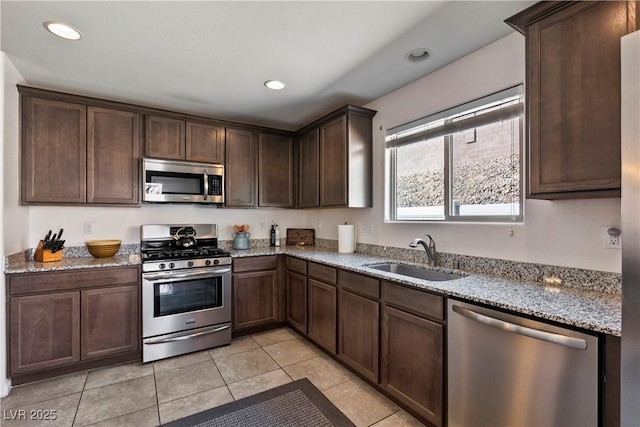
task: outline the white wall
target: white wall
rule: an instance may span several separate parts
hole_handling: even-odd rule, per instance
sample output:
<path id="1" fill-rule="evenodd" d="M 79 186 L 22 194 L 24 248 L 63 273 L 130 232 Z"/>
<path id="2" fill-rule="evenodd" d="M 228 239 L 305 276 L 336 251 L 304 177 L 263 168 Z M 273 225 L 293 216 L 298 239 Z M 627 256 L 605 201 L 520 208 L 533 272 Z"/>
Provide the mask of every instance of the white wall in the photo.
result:
<path id="1" fill-rule="evenodd" d="M 164 223 L 217 223 L 219 228 L 220 240 L 232 240 L 233 224 L 250 224 L 251 238 L 268 238 L 270 225 L 272 220 L 280 226 L 281 237 L 285 237 L 285 228 L 306 228 L 311 226 L 306 223 L 306 215 L 304 211 L 277 209 L 218 209 L 211 206 L 189 205 L 161 205 L 145 205 L 139 208 L 95 207 L 31 207 L 29 234 L 33 247 L 51 228 L 55 233 L 60 228 L 64 228 L 65 246 L 82 246 L 86 240 L 101 239 L 120 239 L 125 243 L 139 243 L 139 228 L 141 224 Z M 93 234 L 84 234 L 84 222 L 94 222 Z M 265 223 L 265 229 L 260 230 L 261 222 Z"/>
<path id="2" fill-rule="evenodd" d="M 3 207 L 0 211 L 0 222 L 2 226 L 2 243 L 0 247 L 0 260 L 4 260 L 5 255 L 20 251 L 28 247 L 28 220 L 29 212 L 28 208 L 18 206 L 18 142 L 19 138 L 18 99 L 16 84 L 25 82 L 24 80 L 4 53 L 0 52 L 1 71 L 3 84 L 0 90 L 0 113 L 3 118 L 0 122 L 0 174 L 3 178 L 3 184 L 0 188 L 0 198 L 3 202 Z M 7 379 L 6 370 L 6 307 L 5 303 L 6 297 L 4 273 L 0 277 L 0 397 L 8 393 L 10 385 Z"/>
<path id="3" fill-rule="evenodd" d="M 519 33 L 512 34 L 371 103 L 366 107 L 379 111 L 374 118 L 374 209 L 357 211 L 353 219 L 360 224 L 367 222 L 373 223 L 374 234 L 368 235 L 360 234 L 359 241 L 405 248 L 411 239 L 428 233 L 434 238 L 440 251 L 453 253 L 616 272 L 621 272 L 621 251 L 603 248 L 604 226 L 620 224 L 620 198 L 609 199 L 558 201 L 527 200 L 525 204 L 525 224 L 452 224 L 434 223 L 412 224 L 385 224 L 384 219 L 384 172 L 383 168 L 384 150 L 384 130 L 508 87 L 525 82 L 525 40 Z"/>

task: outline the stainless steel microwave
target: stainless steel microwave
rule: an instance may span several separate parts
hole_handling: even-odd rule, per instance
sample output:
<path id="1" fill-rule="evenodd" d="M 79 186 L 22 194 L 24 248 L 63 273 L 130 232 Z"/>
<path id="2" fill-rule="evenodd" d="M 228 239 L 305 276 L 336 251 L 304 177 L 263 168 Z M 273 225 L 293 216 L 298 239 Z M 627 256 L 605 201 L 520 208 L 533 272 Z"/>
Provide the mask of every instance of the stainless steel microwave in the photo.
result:
<path id="1" fill-rule="evenodd" d="M 144 177 L 143 202 L 186 203 L 196 203 L 219 204 L 224 203 L 224 166 L 219 164 L 192 163 L 184 161 L 149 159 L 144 158 L 143 163 L 143 173 Z"/>

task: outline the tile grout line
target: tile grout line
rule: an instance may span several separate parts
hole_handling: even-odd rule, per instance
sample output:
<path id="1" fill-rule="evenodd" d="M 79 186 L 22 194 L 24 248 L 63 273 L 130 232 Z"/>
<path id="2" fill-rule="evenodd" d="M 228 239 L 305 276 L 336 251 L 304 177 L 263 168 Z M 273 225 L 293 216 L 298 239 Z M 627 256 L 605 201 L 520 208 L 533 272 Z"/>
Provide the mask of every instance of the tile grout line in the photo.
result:
<path id="1" fill-rule="evenodd" d="M 162 423 L 160 416 L 159 406 L 160 406 L 158 395 L 158 391 L 156 373 L 156 367 L 154 363 L 152 366 L 154 380 L 154 384 L 156 405 L 156 410 L 158 418 L 159 425 L 163 424 Z"/>
<path id="2" fill-rule="evenodd" d="M 228 385 L 227 381 L 222 374 L 213 356 L 212 356 L 210 351 L 208 351 L 209 356 L 214 365 L 215 368 L 223 382 L 224 386 L 227 390 L 230 396 L 232 397 L 233 401 L 237 401 L 231 392 Z M 243 352 L 238 353 L 239 354 Z"/>
<path id="3" fill-rule="evenodd" d="M 86 387 L 88 380 L 89 372 L 87 369 L 85 378 L 82 389 L 80 393 L 80 398 L 78 399 L 78 403 L 77 403 L 74 415 L 71 425 L 73 427 L 75 426 L 75 424 L 79 410 L 79 407 L 83 397 Z"/>

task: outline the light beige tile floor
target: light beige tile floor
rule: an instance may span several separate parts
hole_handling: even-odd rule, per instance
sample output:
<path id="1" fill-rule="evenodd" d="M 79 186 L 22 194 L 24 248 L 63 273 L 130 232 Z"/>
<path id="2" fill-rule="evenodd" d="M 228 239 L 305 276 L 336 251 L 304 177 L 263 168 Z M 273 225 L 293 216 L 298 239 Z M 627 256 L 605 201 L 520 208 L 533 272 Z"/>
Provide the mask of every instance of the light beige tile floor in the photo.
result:
<path id="1" fill-rule="evenodd" d="M 0 423 L 2 427 L 25 426 L 69 427 L 76 426 L 156 426 L 302 378 L 307 378 L 357 426 L 422 426 L 419 422 L 303 338 L 286 327 L 233 340 L 230 345 L 146 364 L 133 363 L 89 371 L 15 387 L 8 396 L 0 401 Z M 55 416 L 55 420 L 20 420 L 23 415 L 37 414 Z"/>

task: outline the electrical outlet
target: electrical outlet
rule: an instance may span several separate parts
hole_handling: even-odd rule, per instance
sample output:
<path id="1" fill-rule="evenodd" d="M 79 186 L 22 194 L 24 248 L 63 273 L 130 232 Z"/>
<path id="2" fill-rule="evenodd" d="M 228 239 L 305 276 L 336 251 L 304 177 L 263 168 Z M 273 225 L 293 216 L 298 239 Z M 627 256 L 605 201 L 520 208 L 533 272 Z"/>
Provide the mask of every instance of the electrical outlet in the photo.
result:
<path id="1" fill-rule="evenodd" d="M 316 230 L 321 230 L 322 228 L 322 224 L 320 220 L 318 220 L 315 225 Z"/>
<path id="2" fill-rule="evenodd" d="M 95 224 L 92 222 L 84 222 L 84 234 L 93 234 Z"/>
<path id="3" fill-rule="evenodd" d="M 604 229 L 605 248 L 612 249 L 621 249 L 622 243 L 622 239 L 621 228 L 617 226 L 605 226 Z"/>
<path id="4" fill-rule="evenodd" d="M 260 220 L 259 230 L 265 230 L 266 226 L 266 221 L 262 220 L 261 222 Z"/>
<path id="5" fill-rule="evenodd" d="M 371 223 L 363 223 L 362 226 L 362 233 L 371 234 L 372 232 L 373 224 Z"/>

